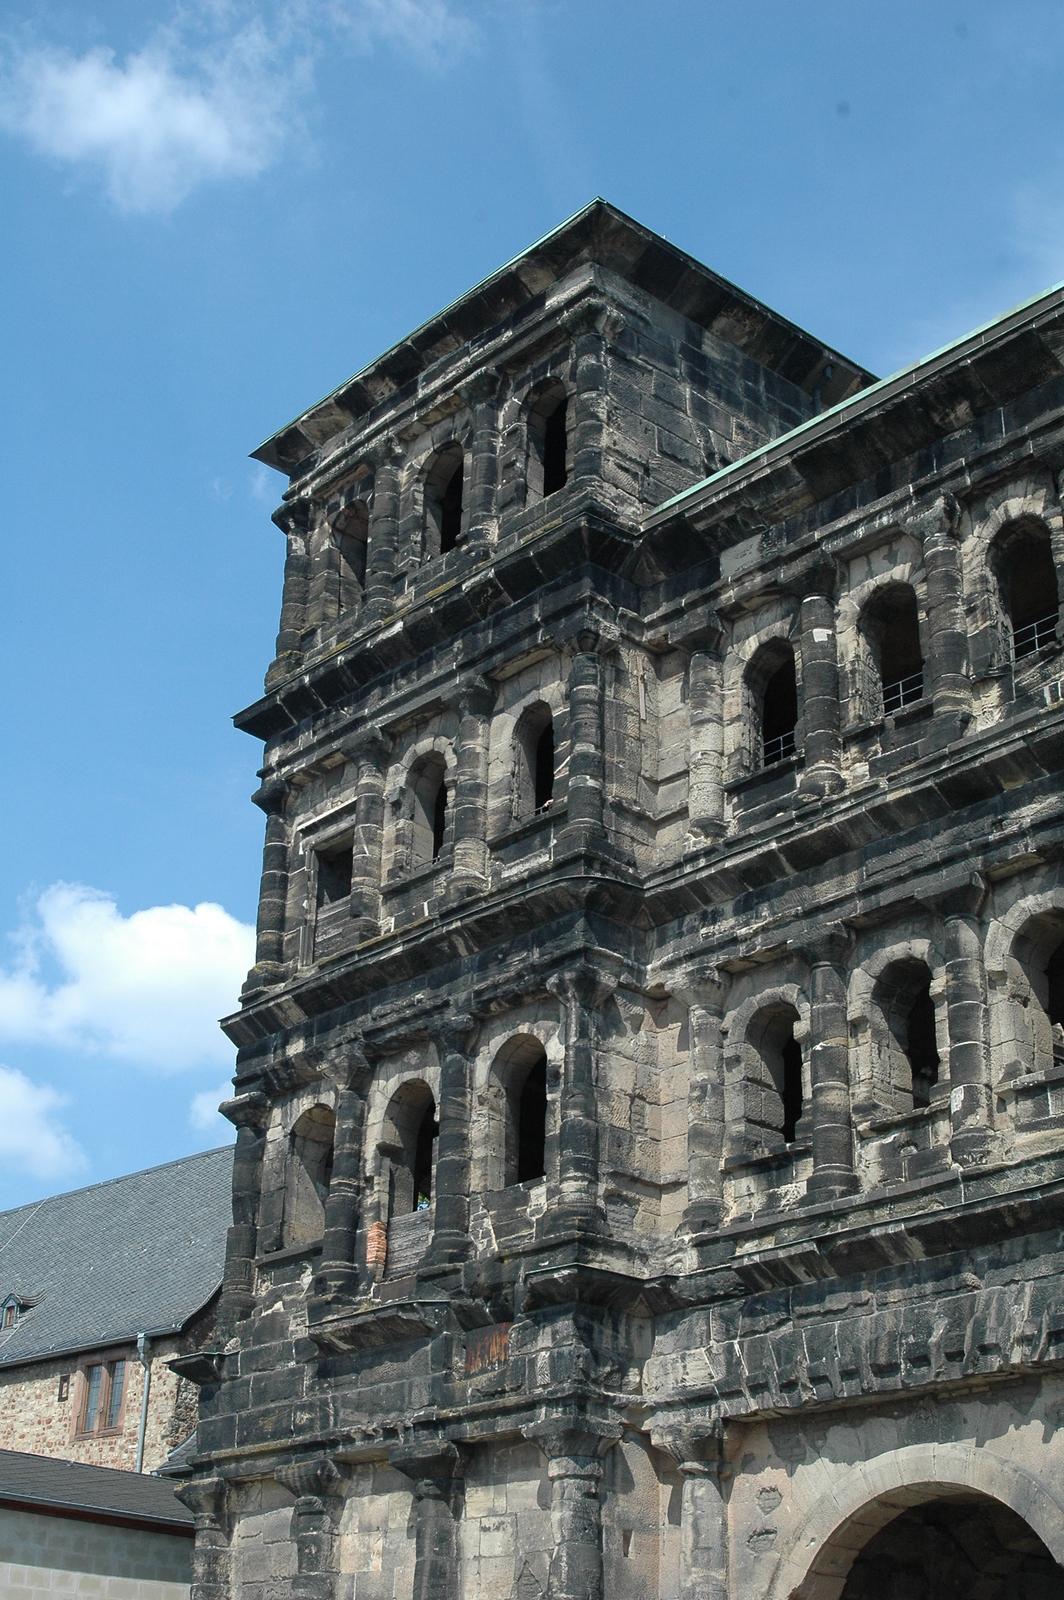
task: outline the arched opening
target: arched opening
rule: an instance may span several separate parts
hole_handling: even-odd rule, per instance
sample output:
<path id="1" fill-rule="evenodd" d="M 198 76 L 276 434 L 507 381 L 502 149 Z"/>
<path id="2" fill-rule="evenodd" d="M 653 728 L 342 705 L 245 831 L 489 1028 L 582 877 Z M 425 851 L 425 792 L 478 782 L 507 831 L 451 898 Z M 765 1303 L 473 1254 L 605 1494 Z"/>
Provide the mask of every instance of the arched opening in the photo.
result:
<path id="1" fill-rule="evenodd" d="M 519 722 L 516 738 L 514 783 L 514 819 L 523 820 L 548 810 L 554 805 L 555 753 L 553 719 L 550 707 L 541 702 L 529 708 Z"/>
<path id="2" fill-rule="evenodd" d="M 853 1560 L 840 1600 L 1064 1600 L 1064 1573 L 1040 1537 L 1018 1513 L 988 1495 L 957 1493 L 938 1497 L 900 1511 L 867 1542 Z"/>
<path id="3" fill-rule="evenodd" d="M 793 1031 L 800 1016 L 793 1005 L 781 1003 L 764 1008 L 755 1015 L 747 1031 L 747 1040 L 752 1052 L 747 1071 L 746 1119 L 751 1142 L 773 1148 L 794 1143 L 804 1108 L 802 1048 Z"/>
<path id="4" fill-rule="evenodd" d="M 338 554 L 339 610 L 340 614 L 358 607 L 364 591 L 367 564 L 368 510 L 363 502 L 355 502 L 341 513 L 333 527 Z"/>
<path id="5" fill-rule="evenodd" d="M 443 448 L 436 457 L 425 479 L 424 494 L 426 522 L 426 548 L 429 555 L 447 553 L 455 548 L 462 537 L 464 476 L 464 452 L 460 443 L 455 441 Z"/>
<path id="6" fill-rule="evenodd" d="M 430 865 L 439 860 L 446 844 L 448 803 L 444 758 L 436 752 L 426 757 L 412 773 L 412 802 L 410 862 L 411 869 Z"/>
<path id="7" fill-rule="evenodd" d="M 874 985 L 873 998 L 885 1025 L 885 1036 L 879 1041 L 893 1103 L 898 1110 L 926 1107 L 931 1103 L 931 1092 L 938 1080 L 940 1067 L 934 1002 L 930 993 L 931 973 L 923 961 L 913 958 L 891 962 Z"/>
<path id="8" fill-rule="evenodd" d="M 529 413 L 529 487 L 531 499 L 545 498 L 565 486 L 568 476 L 568 400 L 564 387 L 559 383 L 554 383 L 539 396 Z"/>
<path id="9" fill-rule="evenodd" d="M 421 1079 L 405 1082 L 392 1098 L 385 1120 L 384 1136 L 380 1146 L 381 1154 L 388 1159 L 388 1219 L 396 1219 L 428 1210 L 432 1202 L 436 1148 L 439 1131 L 434 1097 L 427 1084 Z"/>
<path id="10" fill-rule="evenodd" d="M 315 1243 L 323 1237 L 326 1199 L 332 1171 L 336 1116 L 330 1108 L 317 1104 L 304 1112 L 291 1130 L 286 1164 L 283 1233 L 283 1246 L 293 1247 Z"/>
<path id="11" fill-rule="evenodd" d="M 489 1184 L 493 1187 L 508 1187 L 541 1179 L 545 1174 L 547 1099 L 547 1057 L 541 1041 L 533 1035 L 521 1034 L 507 1041 L 498 1052 L 492 1066 L 489 1120 L 495 1124 L 491 1136 L 495 1148 L 489 1170 Z"/>
<path id="12" fill-rule="evenodd" d="M 1010 622 L 1013 656 L 1016 661 L 1032 654 L 1055 637 L 1059 608 L 1058 582 L 1049 534 L 1044 525 L 1032 519 L 1013 524 L 1001 533 L 992 550 L 992 565 L 996 574 L 1003 604 Z"/>
<path id="13" fill-rule="evenodd" d="M 866 604 L 861 613 L 860 626 L 870 646 L 878 673 L 883 714 L 891 713 L 923 698 L 924 689 L 923 667 L 916 593 L 909 584 L 895 583 L 879 589 Z"/>
<path id="14" fill-rule="evenodd" d="M 1011 1076 L 1046 1070 L 1056 1062 L 1064 1064 L 1064 908 L 1051 908 L 1029 916 L 1013 938 L 1006 962 L 1008 983 L 1005 1003 L 1011 1010 L 1011 1025 L 1007 1030 L 1014 1059 L 1006 1064 Z"/>
<path id="15" fill-rule="evenodd" d="M 789 758 L 795 753 L 798 715 L 797 684 L 794 652 L 790 645 L 782 641 L 774 641 L 757 653 L 748 675 L 755 701 L 759 725 L 761 766 L 766 768 Z"/>

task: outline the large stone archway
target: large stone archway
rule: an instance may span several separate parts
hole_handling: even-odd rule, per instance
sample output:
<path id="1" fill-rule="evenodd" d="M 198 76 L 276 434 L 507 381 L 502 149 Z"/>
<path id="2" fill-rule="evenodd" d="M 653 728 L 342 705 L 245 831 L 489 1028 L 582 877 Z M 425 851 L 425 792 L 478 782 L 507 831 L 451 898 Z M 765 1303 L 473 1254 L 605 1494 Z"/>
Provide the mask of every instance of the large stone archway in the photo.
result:
<path id="1" fill-rule="evenodd" d="M 985 1448 L 926 1444 L 902 1448 L 853 1467 L 843 1484 L 837 1484 L 811 1507 L 779 1561 L 765 1600 L 840 1600 L 853 1562 L 870 1541 L 894 1518 L 916 1506 L 956 1493 L 976 1493 L 989 1496 L 1011 1509 L 1033 1529 L 1057 1562 L 1064 1566 L 1064 1507 L 1034 1476 Z"/>

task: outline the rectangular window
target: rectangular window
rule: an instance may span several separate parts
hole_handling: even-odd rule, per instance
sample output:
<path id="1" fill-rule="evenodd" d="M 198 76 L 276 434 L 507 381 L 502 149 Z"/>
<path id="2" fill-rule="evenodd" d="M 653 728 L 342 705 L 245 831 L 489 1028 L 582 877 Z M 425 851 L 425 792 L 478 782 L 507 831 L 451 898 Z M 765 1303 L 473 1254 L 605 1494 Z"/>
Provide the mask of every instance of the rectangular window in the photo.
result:
<path id="1" fill-rule="evenodd" d="M 81 1432 L 92 1433 L 96 1431 L 104 1369 L 102 1365 L 96 1364 L 89 1368 L 86 1375 L 86 1385 L 85 1404 Z"/>
<path id="2" fill-rule="evenodd" d="M 58 1394 L 58 1402 L 65 1402 L 69 1399 L 70 1374 L 64 1374 L 59 1377 Z"/>
<path id="3" fill-rule="evenodd" d="M 110 1364 L 109 1373 L 110 1378 L 106 1426 L 111 1431 L 119 1426 L 123 1394 L 126 1363 L 124 1359 L 120 1359 Z"/>
<path id="4" fill-rule="evenodd" d="M 81 1420 L 78 1430 L 80 1435 L 101 1434 L 120 1430 L 127 1362 L 124 1357 L 112 1361 L 95 1363 L 87 1367 L 84 1374 L 84 1397 Z M 63 1391 L 61 1378 L 60 1383 L 60 1398 L 65 1398 Z"/>

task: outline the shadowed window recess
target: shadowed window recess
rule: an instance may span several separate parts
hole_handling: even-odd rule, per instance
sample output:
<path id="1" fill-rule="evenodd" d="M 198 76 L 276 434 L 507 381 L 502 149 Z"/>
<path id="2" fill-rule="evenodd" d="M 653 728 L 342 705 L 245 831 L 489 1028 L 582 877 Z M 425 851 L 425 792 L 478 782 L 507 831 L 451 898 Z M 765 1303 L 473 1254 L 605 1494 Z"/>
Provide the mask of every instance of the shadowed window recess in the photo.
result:
<path id="1" fill-rule="evenodd" d="M 426 476 L 424 487 L 426 550 L 427 556 L 447 554 L 456 547 L 462 538 L 464 503 L 464 451 L 457 441 L 446 446 L 437 454 Z"/>

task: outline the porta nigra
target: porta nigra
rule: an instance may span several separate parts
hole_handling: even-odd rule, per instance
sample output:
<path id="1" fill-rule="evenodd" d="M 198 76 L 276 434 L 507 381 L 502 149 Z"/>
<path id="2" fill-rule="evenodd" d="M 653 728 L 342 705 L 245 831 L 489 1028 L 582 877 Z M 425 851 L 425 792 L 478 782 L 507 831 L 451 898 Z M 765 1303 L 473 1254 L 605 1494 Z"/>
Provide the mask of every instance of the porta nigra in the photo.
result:
<path id="1" fill-rule="evenodd" d="M 267 817 L 256 961 L 227 1032 L 237 1047 L 233 1216 L 216 1346 L 184 1364 L 201 1389 L 196 1475 L 180 1493 L 197 1518 L 194 1600 L 1058 1600 L 1064 1591 L 1064 672 L 1059 600 L 1064 573 L 1064 292 L 1052 291 L 882 382 L 600 200 L 595 202 L 277 433 L 255 453 L 290 480 L 274 520 L 288 541 L 280 631 L 263 698 L 236 718 L 265 748 L 256 801 Z"/>

